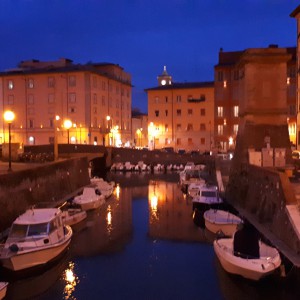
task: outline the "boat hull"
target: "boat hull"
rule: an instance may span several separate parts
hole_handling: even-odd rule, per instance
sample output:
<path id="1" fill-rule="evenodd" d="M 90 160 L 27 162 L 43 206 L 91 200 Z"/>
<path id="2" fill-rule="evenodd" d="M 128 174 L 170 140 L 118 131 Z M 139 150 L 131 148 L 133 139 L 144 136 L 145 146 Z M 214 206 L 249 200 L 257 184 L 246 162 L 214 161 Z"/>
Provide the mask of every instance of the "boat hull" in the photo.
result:
<path id="1" fill-rule="evenodd" d="M 94 201 L 74 201 L 74 203 L 80 205 L 82 210 L 86 211 L 90 210 L 94 210 L 98 208 L 104 203 L 103 199 L 99 198 L 101 199 L 98 199 Z"/>
<path id="2" fill-rule="evenodd" d="M 35 248 L 23 251 L 22 250 L 15 253 L 13 253 L 10 251 L 5 255 L 1 255 L 0 261 L 3 267 L 10 270 L 15 271 L 19 271 L 35 267 L 46 264 L 51 261 L 58 257 L 62 252 L 64 252 L 70 243 L 72 234 L 72 228 L 67 229 L 68 232 L 64 239 L 59 243 L 54 244 L 44 247 Z"/>
<path id="3" fill-rule="evenodd" d="M 223 239 L 215 240 L 213 244 L 215 253 L 219 260 L 224 270 L 231 274 L 238 275 L 250 280 L 257 281 L 275 272 L 276 269 L 280 267 L 281 261 L 280 256 L 276 249 L 268 246 L 260 242 L 260 247 L 269 247 L 273 255 L 268 257 L 269 256 L 262 256 L 258 259 L 247 259 L 239 257 L 234 255 L 232 250 L 233 246 L 233 241 L 232 237 L 227 239 Z"/>
<path id="4" fill-rule="evenodd" d="M 235 232 L 236 232 L 240 223 L 242 223 L 242 220 L 236 216 L 233 215 L 228 212 L 218 210 L 214 210 L 210 209 L 204 213 L 205 225 L 206 228 L 210 231 L 216 234 L 221 233 L 229 237 L 233 236 Z"/>
<path id="5" fill-rule="evenodd" d="M 7 290 L 8 282 L 0 282 L 0 300 L 4 298 L 6 295 Z"/>

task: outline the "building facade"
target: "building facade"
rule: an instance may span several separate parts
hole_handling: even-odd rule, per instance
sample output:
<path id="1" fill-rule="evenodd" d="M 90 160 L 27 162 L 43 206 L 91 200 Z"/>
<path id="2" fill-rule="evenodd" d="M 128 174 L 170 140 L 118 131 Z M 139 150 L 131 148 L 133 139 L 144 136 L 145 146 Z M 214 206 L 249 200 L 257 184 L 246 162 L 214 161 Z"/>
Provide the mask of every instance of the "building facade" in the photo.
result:
<path id="1" fill-rule="evenodd" d="M 158 76 L 158 86 L 153 88 L 146 89 L 148 100 L 148 119 L 149 125 L 148 129 L 149 149 L 161 149 L 167 147 L 172 147 L 176 151 L 183 149 L 187 151 L 197 151 L 204 152 L 212 150 L 214 143 L 213 129 L 214 119 L 214 82 L 202 82 L 176 83 L 172 82 L 172 78 L 167 72 L 165 67 L 162 75 Z"/>
<path id="2" fill-rule="evenodd" d="M 134 147 L 139 149 L 148 147 L 148 115 L 140 112 L 138 111 L 133 110 L 132 113 L 132 136 L 131 140 L 133 141 L 133 145 Z"/>
<path id="3" fill-rule="evenodd" d="M 14 112 L 15 118 L 11 124 L 11 141 L 25 145 L 54 143 L 55 136 L 58 143 L 90 144 L 107 145 L 124 145 L 130 142 L 131 136 L 131 97 L 132 93 L 131 76 L 119 65 L 108 63 L 102 63 L 74 64 L 71 60 L 63 58 L 57 61 L 45 62 L 36 60 L 24 61 L 19 64 L 17 68 L 6 71 L 0 73 L 0 113 L 9 110 Z M 7 125 L 1 117 L 0 126 L 0 143 L 8 142 Z"/>
<path id="4" fill-rule="evenodd" d="M 250 86 L 253 79 L 247 68 L 249 76 L 245 79 L 245 66 L 249 66 L 250 61 L 245 62 L 243 57 L 251 50 L 247 49 L 242 51 L 225 52 L 220 48 L 219 55 L 219 60 L 217 65 L 215 65 L 215 116 L 214 133 L 216 146 L 219 151 L 227 151 L 235 148 L 236 139 L 238 131 L 241 108 L 244 104 L 245 93 L 252 89 L 252 93 L 258 97 L 263 97 L 257 91 L 265 92 L 267 88 L 262 90 L 259 86 Z M 260 72 L 255 74 L 260 76 L 262 85 L 267 85 L 264 81 L 264 69 L 268 64 L 270 59 L 274 56 L 274 52 L 284 52 L 288 58 L 284 63 L 284 67 L 279 69 L 281 72 L 280 76 L 285 78 L 284 97 L 280 98 L 285 108 L 286 120 L 288 126 L 291 143 L 296 143 L 296 57 L 296 48 L 280 48 L 276 45 L 271 45 L 267 48 L 256 49 L 258 53 L 264 52 L 260 57 L 260 62 L 256 61 L 255 65 L 261 64 Z M 270 71 L 278 75 L 278 70 L 272 70 Z M 275 81 L 269 85 L 275 85 Z"/>

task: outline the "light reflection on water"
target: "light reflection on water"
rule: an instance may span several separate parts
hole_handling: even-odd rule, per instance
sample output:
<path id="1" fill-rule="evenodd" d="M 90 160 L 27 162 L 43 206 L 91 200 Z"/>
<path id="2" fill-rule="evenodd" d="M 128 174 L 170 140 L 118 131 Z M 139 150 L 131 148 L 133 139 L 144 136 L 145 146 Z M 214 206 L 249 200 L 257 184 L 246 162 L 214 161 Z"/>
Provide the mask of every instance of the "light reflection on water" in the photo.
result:
<path id="1" fill-rule="evenodd" d="M 267 285 L 250 283 L 244 280 L 229 276 L 221 267 L 213 252 L 212 242 L 214 238 L 212 234 L 195 226 L 192 220 L 192 204 L 189 198 L 184 197 L 177 183 L 157 180 L 150 181 L 148 186 L 117 187 L 113 196 L 107 200 L 106 205 L 95 211 L 89 212 L 87 220 L 75 228 L 70 249 L 63 258 L 45 272 L 37 276 L 16 281 L 10 284 L 7 299 L 38 299 L 42 300 L 55 299 L 167 299 L 252 299 L 246 295 L 251 295 L 253 299 L 299 299 L 299 294 L 292 289 L 286 289 L 271 280 L 267 281 Z"/>

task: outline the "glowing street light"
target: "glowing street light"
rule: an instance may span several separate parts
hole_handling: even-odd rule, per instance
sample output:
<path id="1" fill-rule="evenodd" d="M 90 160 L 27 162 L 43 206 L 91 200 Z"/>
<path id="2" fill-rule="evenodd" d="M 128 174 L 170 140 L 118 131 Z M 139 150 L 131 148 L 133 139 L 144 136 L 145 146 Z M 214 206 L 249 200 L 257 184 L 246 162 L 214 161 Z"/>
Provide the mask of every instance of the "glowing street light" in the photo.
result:
<path id="1" fill-rule="evenodd" d="M 58 158 L 58 148 L 57 133 L 57 122 L 59 121 L 60 117 L 57 115 L 56 114 L 54 121 L 54 160 L 55 162 Z"/>
<path id="2" fill-rule="evenodd" d="M 68 145 L 70 141 L 69 140 L 69 131 L 72 126 L 72 121 L 68 119 L 67 118 L 64 122 L 64 127 L 67 131 L 68 135 Z"/>
<path id="3" fill-rule="evenodd" d="M 4 120 L 8 123 L 9 133 L 9 163 L 8 172 L 10 172 L 12 171 L 11 164 L 11 124 L 14 120 L 15 119 L 15 115 L 14 112 L 10 111 L 5 111 L 4 114 Z"/>

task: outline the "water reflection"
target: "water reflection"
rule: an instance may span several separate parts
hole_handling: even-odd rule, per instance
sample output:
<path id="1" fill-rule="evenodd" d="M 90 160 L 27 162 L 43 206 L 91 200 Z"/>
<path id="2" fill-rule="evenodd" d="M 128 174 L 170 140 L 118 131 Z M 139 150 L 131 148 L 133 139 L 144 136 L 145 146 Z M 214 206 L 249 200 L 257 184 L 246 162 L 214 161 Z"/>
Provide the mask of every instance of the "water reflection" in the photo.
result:
<path id="1" fill-rule="evenodd" d="M 37 299 L 41 300 L 58 299 L 118 299 L 122 298 L 127 299 L 224 299 L 228 300 L 241 299 L 296 299 L 295 287 L 291 289 L 282 288 L 276 280 L 270 280 L 265 284 L 257 284 L 231 276 L 223 270 L 213 252 L 212 242 L 216 235 L 194 225 L 192 218 L 192 201 L 184 196 L 177 182 L 169 182 L 155 179 L 150 181 L 148 185 L 134 186 L 137 182 L 135 176 L 131 188 L 126 181 L 126 186 L 118 185 L 114 195 L 98 210 L 89 212 L 85 223 L 82 229 L 75 232 L 68 252 L 59 262 L 40 275 L 10 283 L 6 299 Z"/>

